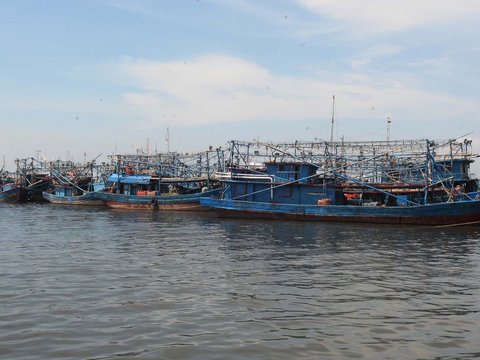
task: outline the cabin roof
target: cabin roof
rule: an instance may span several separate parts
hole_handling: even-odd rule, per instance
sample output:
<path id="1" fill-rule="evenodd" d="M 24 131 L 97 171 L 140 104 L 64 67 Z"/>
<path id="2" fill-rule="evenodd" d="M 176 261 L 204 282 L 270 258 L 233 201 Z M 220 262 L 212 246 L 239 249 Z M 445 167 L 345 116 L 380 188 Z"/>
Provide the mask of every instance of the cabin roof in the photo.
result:
<path id="1" fill-rule="evenodd" d="M 177 177 L 168 177 L 162 178 L 154 177 L 147 175 L 124 175 L 112 174 L 108 179 L 109 182 L 118 182 L 124 184 L 131 184 L 148 185 L 152 181 L 159 181 L 159 180 L 163 183 L 173 183 L 200 182 L 208 180 L 206 177 L 193 177 L 189 178 Z"/>
<path id="2" fill-rule="evenodd" d="M 150 184 L 151 176 L 145 175 L 124 175 L 112 174 L 108 179 L 108 181 L 113 182 L 118 182 L 126 184 L 137 184 L 146 185 Z"/>
<path id="3" fill-rule="evenodd" d="M 273 161 L 269 162 L 265 162 L 266 165 L 302 165 L 307 166 L 318 167 L 318 166 L 314 164 L 309 162 L 295 161 Z"/>

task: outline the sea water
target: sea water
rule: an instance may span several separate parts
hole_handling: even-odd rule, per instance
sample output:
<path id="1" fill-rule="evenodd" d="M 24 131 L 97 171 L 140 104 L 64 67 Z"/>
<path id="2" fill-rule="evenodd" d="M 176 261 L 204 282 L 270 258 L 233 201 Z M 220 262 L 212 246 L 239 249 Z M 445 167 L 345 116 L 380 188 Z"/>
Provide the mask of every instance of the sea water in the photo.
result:
<path id="1" fill-rule="evenodd" d="M 115 211 L 100 207 L 65 207 L 46 204 L 0 204 L 0 358 L 5 359 L 410 359 L 471 359 L 480 357 L 480 227 L 406 227 L 348 224 L 218 219 L 214 213 L 133 211 Z"/>

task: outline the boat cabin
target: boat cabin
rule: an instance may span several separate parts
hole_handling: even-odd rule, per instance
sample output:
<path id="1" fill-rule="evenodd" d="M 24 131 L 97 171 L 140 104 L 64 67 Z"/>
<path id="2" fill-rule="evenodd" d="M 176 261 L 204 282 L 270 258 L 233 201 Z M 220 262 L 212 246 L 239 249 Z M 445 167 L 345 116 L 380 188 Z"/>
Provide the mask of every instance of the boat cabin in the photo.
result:
<path id="1" fill-rule="evenodd" d="M 333 186 L 327 186 L 327 178 L 320 178 L 317 174 L 318 167 L 314 164 L 302 162 L 269 162 L 265 164 L 266 166 L 266 173 L 261 173 L 241 174 L 235 173 L 229 178 L 224 178 L 224 198 L 238 200 L 260 202 L 309 204 L 316 205 L 320 199 L 327 199 L 329 203 L 336 203 L 338 194 Z"/>
<path id="2" fill-rule="evenodd" d="M 146 175 L 124 175 L 112 174 L 107 181 L 107 186 L 110 192 L 127 195 L 150 195 L 153 191 L 153 196 L 158 189 L 159 183 L 158 178 L 152 178 L 152 176 Z"/>
<path id="3" fill-rule="evenodd" d="M 152 196 L 157 195 L 175 195 L 196 193 L 201 192 L 205 185 L 205 179 L 167 178 L 154 177 L 149 175 L 124 175 L 112 174 L 107 181 L 107 187 L 109 192 L 126 195 Z"/>

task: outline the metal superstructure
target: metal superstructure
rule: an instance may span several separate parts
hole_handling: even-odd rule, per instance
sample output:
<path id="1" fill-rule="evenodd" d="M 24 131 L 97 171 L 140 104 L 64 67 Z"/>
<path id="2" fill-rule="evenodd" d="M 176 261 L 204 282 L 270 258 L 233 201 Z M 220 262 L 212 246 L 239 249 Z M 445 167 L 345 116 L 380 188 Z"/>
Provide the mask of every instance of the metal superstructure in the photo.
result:
<path id="1" fill-rule="evenodd" d="M 434 140 L 420 139 L 418 140 L 362 141 L 349 142 L 345 141 L 334 142 L 324 141 L 311 142 L 301 141 L 276 143 L 268 142 L 248 142 L 231 140 L 229 148 L 230 150 L 228 166 L 241 167 L 260 170 L 265 162 L 304 162 L 314 164 L 318 167 L 318 173 L 331 175 L 336 173 L 344 178 L 351 178 L 364 182 L 386 183 L 390 182 L 399 183 L 414 183 L 423 182 L 432 177 L 434 172 L 441 173 L 443 177 L 451 176 L 458 180 L 463 179 L 468 180 L 473 177 L 469 172 L 469 164 L 478 156 L 472 152 L 471 140 Z M 461 165 L 455 166 L 460 161 Z"/>
<path id="2" fill-rule="evenodd" d="M 172 152 L 149 154 L 138 153 L 136 154 L 124 154 L 108 155 L 110 166 L 115 168 L 118 173 L 124 172 L 134 174 L 143 174 L 155 176 L 159 176 L 163 178 L 210 178 L 213 173 L 222 169 L 225 162 L 225 151 L 220 148 L 215 149 L 211 148 L 206 151 L 191 153 L 182 153 Z"/>

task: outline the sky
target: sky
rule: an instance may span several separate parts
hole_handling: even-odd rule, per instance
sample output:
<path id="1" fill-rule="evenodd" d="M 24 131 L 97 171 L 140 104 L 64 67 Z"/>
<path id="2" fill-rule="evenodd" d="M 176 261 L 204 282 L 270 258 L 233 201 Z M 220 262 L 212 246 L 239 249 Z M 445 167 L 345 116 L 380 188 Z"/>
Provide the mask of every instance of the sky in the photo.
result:
<path id="1" fill-rule="evenodd" d="M 226 145 L 229 140 L 292 141 L 329 140 L 334 95 L 335 99 L 335 140 L 384 140 L 387 136 L 387 118 L 391 119 L 390 139 L 448 139 L 466 136 L 474 141 L 474 150 L 480 152 L 480 0 L 110 0 L 0 1 L 0 169 L 3 162 L 12 170 L 16 158 L 37 157 L 81 161 L 116 153 L 133 153 L 137 150 L 191 152 Z"/>

